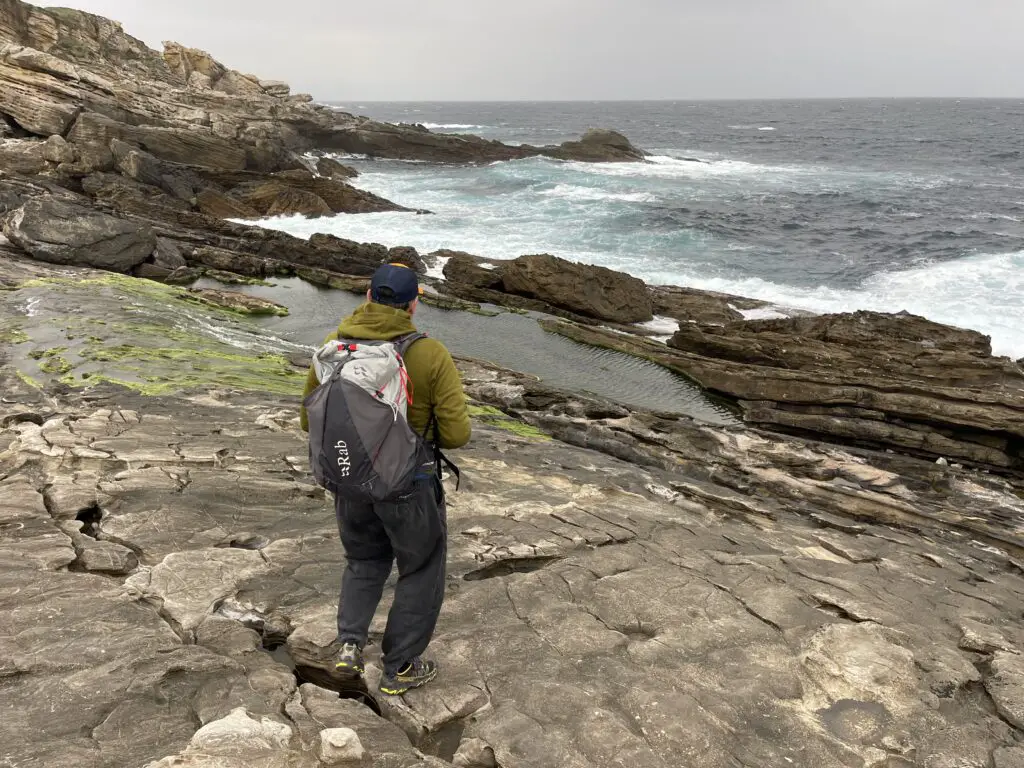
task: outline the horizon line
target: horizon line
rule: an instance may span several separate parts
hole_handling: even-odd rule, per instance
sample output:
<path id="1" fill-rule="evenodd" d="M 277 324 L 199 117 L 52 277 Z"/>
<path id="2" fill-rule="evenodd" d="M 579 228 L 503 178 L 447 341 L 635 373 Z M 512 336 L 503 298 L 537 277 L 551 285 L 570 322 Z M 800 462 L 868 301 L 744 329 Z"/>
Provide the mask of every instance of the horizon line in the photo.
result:
<path id="1" fill-rule="evenodd" d="M 427 98 L 413 99 L 382 99 L 376 98 L 368 99 L 313 96 L 317 100 L 334 102 L 395 103 L 458 103 L 462 104 L 481 103 L 622 103 L 699 102 L 747 102 L 770 101 L 966 101 L 1024 101 L 1024 95 L 1016 96 L 912 96 L 847 96 L 753 97 L 705 97 L 685 98 L 669 97 L 647 98 L 600 98 L 596 99 L 582 98 L 529 98 L 489 99 L 431 99 Z"/>

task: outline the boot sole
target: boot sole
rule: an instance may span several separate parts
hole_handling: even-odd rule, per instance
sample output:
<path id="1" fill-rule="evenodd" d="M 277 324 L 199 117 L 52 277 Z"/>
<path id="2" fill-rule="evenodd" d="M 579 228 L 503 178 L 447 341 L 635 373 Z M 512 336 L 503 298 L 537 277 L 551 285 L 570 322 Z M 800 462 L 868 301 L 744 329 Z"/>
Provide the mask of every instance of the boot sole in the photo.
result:
<path id="1" fill-rule="evenodd" d="M 364 668 L 346 663 L 338 663 L 335 667 L 336 672 L 342 674 L 349 675 L 355 678 L 364 674 Z"/>
<path id="2" fill-rule="evenodd" d="M 383 693 L 390 695 L 401 695 L 408 691 L 422 686 L 430 682 L 435 679 L 438 673 L 438 669 L 436 667 L 428 676 L 414 682 L 404 683 L 400 683 L 393 687 L 386 687 L 382 683 L 378 689 Z"/>

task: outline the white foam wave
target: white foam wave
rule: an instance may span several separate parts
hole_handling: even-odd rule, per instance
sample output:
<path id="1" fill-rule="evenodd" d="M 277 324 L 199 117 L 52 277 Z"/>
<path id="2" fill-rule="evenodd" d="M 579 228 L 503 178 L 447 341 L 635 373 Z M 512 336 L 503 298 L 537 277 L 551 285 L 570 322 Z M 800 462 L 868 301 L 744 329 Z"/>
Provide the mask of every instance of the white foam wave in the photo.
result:
<path id="1" fill-rule="evenodd" d="M 651 321 L 636 324 L 640 327 L 654 332 L 650 339 L 663 343 L 667 343 L 675 334 L 679 329 L 680 324 L 678 320 L 670 317 L 656 315 Z"/>
<path id="2" fill-rule="evenodd" d="M 767 126 L 765 127 L 759 127 L 758 130 L 762 132 L 766 132 L 775 131 L 776 129 L 775 127 Z"/>
<path id="3" fill-rule="evenodd" d="M 873 275 L 859 289 L 849 290 L 824 287 L 808 288 L 781 285 L 757 278 L 731 279 L 672 273 L 649 274 L 644 277 L 653 282 L 678 284 L 756 298 L 784 308 L 802 309 L 818 313 L 846 312 L 860 310 L 891 312 L 907 311 L 944 324 L 977 330 L 991 337 L 994 354 L 1018 358 L 1024 357 L 1024 330 L 1020 318 L 1024 317 L 1024 251 L 1013 253 L 978 255 L 944 263 Z"/>
<path id="4" fill-rule="evenodd" d="M 435 257 L 435 261 L 433 265 L 428 267 L 425 274 L 430 277 L 438 279 L 444 279 L 444 269 L 451 257 L 439 257 Z"/>
<path id="5" fill-rule="evenodd" d="M 679 328 L 679 321 L 674 318 L 663 316 L 655 316 L 652 320 L 637 324 L 641 327 L 662 334 L 674 334 Z"/>
<path id="6" fill-rule="evenodd" d="M 432 131 L 445 130 L 482 130 L 487 128 L 487 126 L 475 124 L 445 123 L 435 123 L 427 122 L 425 123 L 419 123 L 424 127 Z"/>
<path id="7" fill-rule="evenodd" d="M 552 189 L 541 191 L 539 194 L 544 196 L 562 198 L 567 200 L 583 202 L 604 201 L 643 202 L 653 202 L 657 200 L 657 196 L 649 193 L 612 192 L 595 188 L 569 184 L 559 184 Z"/>
<path id="8" fill-rule="evenodd" d="M 967 216 L 966 218 L 973 220 L 990 221 L 1007 221 L 1017 223 L 1024 221 L 1021 217 L 1004 214 L 999 214 L 987 212 L 979 212 Z"/>
<path id="9" fill-rule="evenodd" d="M 774 166 L 757 164 L 739 160 L 692 158 L 686 159 L 663 155 L 656 155 L 646 158 L 646 162 L 606 164 L 568 163 L 572 170 L 599 175 L 622 177 L 649 177 L 669 179 L 688 178 L 701 178 L 731 176 L 775 175 L 784 177 L 803 176 L 819 173 L 821 169 L 813 166 Z"/>
<path id="10" fill-rule="evenodd" d="M 730 304 L 730 308 L 739 313 L 743 316 L 744 320 L 755 320 L 782 319 L 789 316 L 775 309 L 768 307 L 764 307 L 744 310 L 736 307 Z"/>

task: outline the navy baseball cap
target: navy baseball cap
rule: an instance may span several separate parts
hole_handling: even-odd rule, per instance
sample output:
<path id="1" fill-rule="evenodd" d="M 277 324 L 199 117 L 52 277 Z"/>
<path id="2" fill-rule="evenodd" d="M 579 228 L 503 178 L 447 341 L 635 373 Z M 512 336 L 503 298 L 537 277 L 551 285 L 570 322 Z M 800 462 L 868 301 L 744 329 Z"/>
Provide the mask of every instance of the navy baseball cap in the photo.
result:
<path id="1" fill-rule="evenodd" d="M 375 272 L 371 281 L 371 299 L 375 302 L 398 305 L 410 303 L 423 293 L 423 288 L 419 286 L 416 271 L 402 264 L 391 263 L 380 266 Z"/>

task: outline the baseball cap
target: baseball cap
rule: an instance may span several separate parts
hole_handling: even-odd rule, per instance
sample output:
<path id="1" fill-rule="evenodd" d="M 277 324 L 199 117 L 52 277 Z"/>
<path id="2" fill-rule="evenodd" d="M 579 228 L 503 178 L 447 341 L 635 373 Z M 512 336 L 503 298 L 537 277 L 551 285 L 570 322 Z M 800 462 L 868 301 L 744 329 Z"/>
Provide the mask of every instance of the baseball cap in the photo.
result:
<path id="1" fill-rule="evenodd" d="M 371 299 L 376 302 L 399 305 L 410 303 L 424 292 L 418 283 L 418 279 L 415 271 L 403 264 L 391 263 L 382 265 L 374 273 L 371 282 Z"/>

